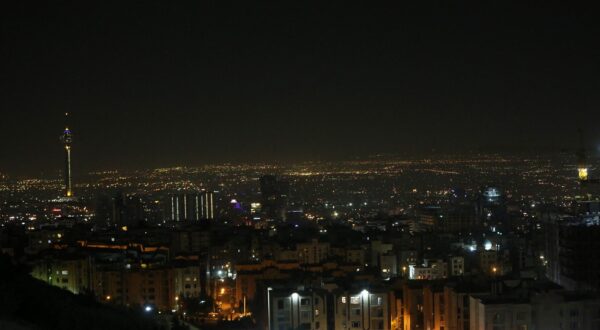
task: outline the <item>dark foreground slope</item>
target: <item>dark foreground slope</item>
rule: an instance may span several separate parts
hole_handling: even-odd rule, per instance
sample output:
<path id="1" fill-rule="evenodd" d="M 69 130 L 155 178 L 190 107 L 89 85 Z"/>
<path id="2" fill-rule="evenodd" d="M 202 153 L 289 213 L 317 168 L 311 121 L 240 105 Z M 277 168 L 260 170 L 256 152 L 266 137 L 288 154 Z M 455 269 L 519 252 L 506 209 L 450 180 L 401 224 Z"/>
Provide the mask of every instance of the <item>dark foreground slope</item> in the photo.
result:
<path id="1" fill-rule="evenodd" d="M 58 329 L 62 330 L 81 329 L 92 330 L 99 329 L 157 330 L 161 329 L 150 316 L 143 315 L 139 312 L 100 304 L 94 301 L 91 296 L 75 295 L 65 290 L 50 286 L 29 276 L 26 270 L 12 264 L 7 256 L 0 255 L 0 330 L 11 329 Z"/>

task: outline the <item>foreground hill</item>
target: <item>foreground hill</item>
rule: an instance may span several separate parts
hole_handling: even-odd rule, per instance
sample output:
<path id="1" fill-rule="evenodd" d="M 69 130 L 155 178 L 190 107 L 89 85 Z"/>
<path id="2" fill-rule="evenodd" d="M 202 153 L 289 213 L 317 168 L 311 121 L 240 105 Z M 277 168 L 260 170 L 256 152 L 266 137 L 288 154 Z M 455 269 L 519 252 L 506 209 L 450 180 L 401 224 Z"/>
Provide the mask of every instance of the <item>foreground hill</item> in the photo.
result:
<path id="1" fill-rule="evenodd" d="M 92 296 L 75 295 L 65 290 L 50 286 L 31 277 L 26 270 L 11 263 L 9 258 L 4 255 L 0 255 L 0 329 L 50 329 L 63 330 L 80 329 L 93 330 L 97 329 L 162 330 L 151 316 L 144 315 L 140 312 L 100 304 L 95 301 Z"/>

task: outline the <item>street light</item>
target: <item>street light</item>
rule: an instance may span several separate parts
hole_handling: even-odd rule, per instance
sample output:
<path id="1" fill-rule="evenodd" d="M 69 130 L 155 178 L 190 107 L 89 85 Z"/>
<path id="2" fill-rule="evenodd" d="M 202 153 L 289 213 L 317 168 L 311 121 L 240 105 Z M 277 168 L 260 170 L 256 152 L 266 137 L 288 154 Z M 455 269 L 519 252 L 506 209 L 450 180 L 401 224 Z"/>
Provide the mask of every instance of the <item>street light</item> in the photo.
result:
<path id="1" fill-rule="evenodd" d="M 291 298 L 290 302 L 291 312 L 292 310 L 291 316 L 292 316 L 291 320 L 292 324 L 292 329 L 296 329 L 296 324 L 299 324 L 300 320 L 300 311 L 299 294 L 295 292 L 291 294 L 290 298 Z"/>
<path id="2" fill-rule="evenodd" d="M 362 324 L 364 325 L 368 320 L 369 319 L 365 320 L 365 312 L 366 310 L 369 314 L 368 318 L 369 316 L 370 318 L 370 301 L 369 296 L 370 294 L 368 290 L 364 289 L 363 289 L 360 294 L 362 298 L 361 304 L 361 308 L 362 312 L 361 311 Z M 366 309 L 365 307 L 366 304 Z"/>
<path id="3" fill-rule="evenodd" d="M 270 297 L 270 293 L 272 290 L 271 286 L 270 288 L 269 286 L 267 289 L 267 297 L 268 321 L 268 329 L 270 330 L 271 328 L 271 310 Z"/>

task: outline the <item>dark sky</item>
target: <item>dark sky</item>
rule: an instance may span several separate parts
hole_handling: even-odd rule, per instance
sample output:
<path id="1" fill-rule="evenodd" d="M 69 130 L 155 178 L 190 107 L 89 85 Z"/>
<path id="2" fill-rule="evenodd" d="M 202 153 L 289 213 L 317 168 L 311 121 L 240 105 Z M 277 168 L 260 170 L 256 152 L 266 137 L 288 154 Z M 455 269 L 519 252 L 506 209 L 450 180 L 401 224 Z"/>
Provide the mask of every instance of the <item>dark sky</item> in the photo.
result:
<path id="1" fill-rule="evenodd" d="M 258 6 L 251 0 L 224 7 L 226 2 L 195 1 L 195 6 L 178 1 L 129 1 L 88 3 L 53 1 L 43 5 L 25 0 L 14 7 L 1 9 L 0 93 L 0 172 L 16 175 L 52 174 L 61 169 L 62 154 L 58 137 L 63 127 L 63 112 L 72 112 L 71 127 L 74 133 L 74 158 L 77 169 L 144 168 L 167 165 L 194 165 L 227 161 L 283 161 L 345 158 L 380 153 L 461 152 L 484 149 L 576 148 L 578 125 L 585 129 L 590 149 L 599 145 L 600 93 L 600 31 L 590 8 L 545 7 L 522 4 L 510 7 L 473 4 L 469 6 L 437 5 L 397 8 L 350 6 L 309 7 L 301 1 Z"/>

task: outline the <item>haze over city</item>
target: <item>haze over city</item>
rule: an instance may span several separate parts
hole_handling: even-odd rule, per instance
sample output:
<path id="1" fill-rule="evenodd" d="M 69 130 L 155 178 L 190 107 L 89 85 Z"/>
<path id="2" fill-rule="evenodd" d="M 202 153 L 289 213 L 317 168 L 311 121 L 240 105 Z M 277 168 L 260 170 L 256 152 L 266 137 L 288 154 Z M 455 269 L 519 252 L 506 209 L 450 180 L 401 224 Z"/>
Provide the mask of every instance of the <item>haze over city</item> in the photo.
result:
<path id="1" fill-rule="evenodd" d="M 2 13 L 2 119 L 0 128 L 4 133 L 1 172 L 23 175 L 55 174 L 55 127 L 64 125 L 62 114 L 69 111 L 79 151 L 78 169 L 86 170 L 193 165 L 224 162 L 281 162 L 327 159 L 353 159 L 381 153 L 405 155 L 489 151 L 575 150 L 578 145 L 577 128 L 585 130 L 589 149 L 595 150 L 600 143 L 596 127 L 600 104 L 595 91 L 599 83 L 598 50 L 594 43 L 598 28 L 591 11 L 557 5 L 538 6 L 499 4 L 460 6 L 452 4 L 431 5 L 402 5 L 396 9 L 345 4 L 312 8 L 299 4 L 240 4 L 231 8 L 217 5 L 150 2 L 75 4 L 65 3 L 17 4 Z"/>

